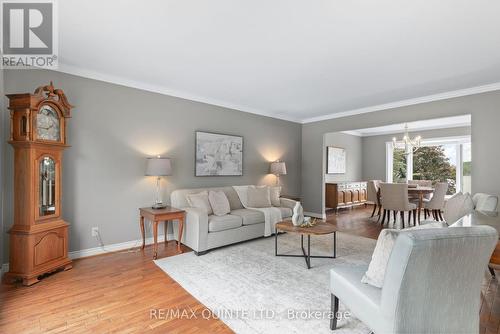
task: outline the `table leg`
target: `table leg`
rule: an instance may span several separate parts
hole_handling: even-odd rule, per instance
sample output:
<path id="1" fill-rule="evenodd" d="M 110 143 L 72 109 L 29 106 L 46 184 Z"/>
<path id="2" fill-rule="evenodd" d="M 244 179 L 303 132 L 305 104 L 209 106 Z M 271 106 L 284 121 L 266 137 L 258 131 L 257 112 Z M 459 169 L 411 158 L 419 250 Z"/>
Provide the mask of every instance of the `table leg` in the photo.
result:
<path id="1" fill-rule="evenodd" d="M 420 226 L 421 209 L 422 211 L 423 205 L 423 199 L 424 195 L 421 191 L 419 194 L 419 199 L 418 216 L 418 223 Z"/>
<path id="2" fill-rule="evenodd" d="M 332 257 L 336 258 L 336 232 L 332 233 L 334 234 L 334 256 Z"/>
<path id="3" fill-rule="evenodd" d="M 159 221 L 154 221 L 153 224 L 153 235 L 154 239 L 153 252 L 154 253 L 153 258 L 154 259 L 156 260 L 157 258 L 157 250 L 158 246 L 157 242 L 158 236 L 158 227 Z"/>
<path id="4" fill-rule="evenodd" d="M 178 244 L 178 252 L 182 252 L 181 249 L 181 243 L 183 231 L 184 219 L 184 217 L 183 216 L 180 220 L 179 218 L 179 228 L 178 235 L 179 233 Z"/>
<path id="5" fill-rule="evenodd" d="M 307 260 L 307 264 L 309 270 L 311 268 L 310 251 L 310 236 L 308 233 L 308 247 Z"/>
<path id="6" fill-rule="evenodd" d="M 144 249 L 145 247 L 145 231 L 144 222 L 144 218 L 142 215 L 140 218 L 140 225 L 142 240 L 142 245 L 141 249 Z"/>
<path id="7" fill-rule="evenodd" d="M 167 231 L 168 223 L 169 221 L 167 220 L 165 221 L 164 222 L 164 243 L 167 243 Z"/>
<path id="8" fill-rule="evenodd" d="M 276 257 L 278 253 L 277 251 L 277 247 L 278 243 L 277 245 L 278 234 L 278 230 L 276 228 L 275 235 L 275 255 Z"/>

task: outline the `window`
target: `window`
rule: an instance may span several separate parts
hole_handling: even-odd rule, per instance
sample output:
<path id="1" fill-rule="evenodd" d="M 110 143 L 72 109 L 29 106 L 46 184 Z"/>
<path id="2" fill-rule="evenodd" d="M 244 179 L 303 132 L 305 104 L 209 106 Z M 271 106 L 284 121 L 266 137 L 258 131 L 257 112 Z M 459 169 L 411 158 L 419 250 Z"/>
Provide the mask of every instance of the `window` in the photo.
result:
<path id="1" fill-rule="evenodd" d="M 453 137 L 455 138 L 429 139 L 422 142 L 422 147 L 415 152 L 408 155 L 405 154 L 403 149 L 392 147 L 392 143 L 387 142 L 387 176 L 388 182 L 404 182 L 407 180 L 429 180 L 443 182 L 447 182 L 449 186 L 448 191 L 448 196 L 459 191 L 467 192 L 471 192 L 471 182 L 470 178 L 471 170 L 471 150 L 470 137 Z"/>

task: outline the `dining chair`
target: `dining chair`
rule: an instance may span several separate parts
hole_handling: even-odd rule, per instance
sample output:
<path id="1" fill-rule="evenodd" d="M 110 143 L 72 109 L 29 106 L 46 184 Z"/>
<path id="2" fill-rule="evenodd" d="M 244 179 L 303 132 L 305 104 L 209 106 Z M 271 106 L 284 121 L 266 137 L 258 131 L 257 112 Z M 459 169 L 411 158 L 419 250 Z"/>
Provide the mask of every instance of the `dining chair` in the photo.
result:
<path id="1" fill-rule="evenodd" d="M 424 199 L 424 219 L 428 219 L 426 217 L 432 213 L 433 218 L 437 221 L 444 221 L 442 214 L 442 210 L 444 209 L 445 203 L 445 197 L 448 190 L 448 183 L 444 182 L 440 182 L 435 185 L 433 194 L 431 199 Z"/>
<path id="2" fill-rule="evenodd" d="M 383 181 L 379 180 L 369 180 L 367 186 L 367 204 L 372 204 L 374 205 L 372 213 L 370 217 L 370 218 L 375 216 L 375 213 L 378 208 L 377 216 L 380 216 L 381 212 L 380 196 L 379 191 L 379 184 Z"/>
<path id="3" fill-rule="evenodd" d="M 408 191 L 408 184 L 386 183 L 380 183 L 380 191 L 381 203 L 383 210 L 381 225 L 384 225 L 386 216 L 389 224 L 390 220 L 391 210 L 394 218 L 394 223 L 396 223 L 397 213 L 399 212 L 401 216 L 402 227 L 404 228 L 405 224 L 405 218 L 404 213 L 408 211 L 408 225 L 411 221 L 411 215 L 413 212 L 413 221 L 416 226 L 417 209 L 417 205 L 409 202 Z"/>

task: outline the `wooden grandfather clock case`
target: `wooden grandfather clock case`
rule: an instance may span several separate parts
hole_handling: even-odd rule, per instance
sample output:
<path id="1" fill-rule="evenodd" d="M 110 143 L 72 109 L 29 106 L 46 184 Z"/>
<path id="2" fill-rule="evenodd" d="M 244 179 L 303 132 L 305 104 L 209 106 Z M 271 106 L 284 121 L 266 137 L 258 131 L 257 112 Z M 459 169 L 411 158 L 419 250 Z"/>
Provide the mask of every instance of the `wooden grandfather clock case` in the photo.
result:
<path id="1" fill-rule="evenodd" d="M 25 286 L 38 282 L 41 275 L 62 269 L 66 270 L 71 268 L 71 261 L 68 256 L 68 224 L 61 218 L 62 174 L 62 153 L 67 148 L 66 139 L 66 122 L 70 115 L 71 106 L 68 102 L 62 90 L 53 88 L 52 82 L 48 85 L 37 88 L 33 94 L 9 94 L 10 124 L 10 143 L 14 149 L 14 223 L 10 230 L 10 250 L 9 271 L 4 278 L 8 283 L 20 279 Z"/>

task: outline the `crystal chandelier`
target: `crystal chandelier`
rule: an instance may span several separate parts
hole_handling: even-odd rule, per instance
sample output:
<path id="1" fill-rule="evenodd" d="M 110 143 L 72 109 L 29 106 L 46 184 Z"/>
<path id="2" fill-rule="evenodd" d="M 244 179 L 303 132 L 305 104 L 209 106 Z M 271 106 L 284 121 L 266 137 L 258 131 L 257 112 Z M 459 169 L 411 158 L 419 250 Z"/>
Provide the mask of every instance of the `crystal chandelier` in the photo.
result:
<path id="1" fill-rule="evenodd" d="M 415 153 L 421 146 L 422 137 L 419 135 L 412 139 L 410 137 L 407 124 L 405 124 L 405 129 L 404 134 L 402 140 L 398 141 L 396 137 L 393 137 L 393 148 L 404 148 L 406 156 L 412 153 Z"/>

